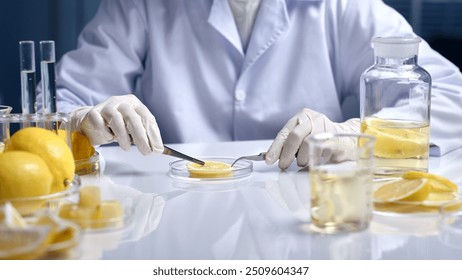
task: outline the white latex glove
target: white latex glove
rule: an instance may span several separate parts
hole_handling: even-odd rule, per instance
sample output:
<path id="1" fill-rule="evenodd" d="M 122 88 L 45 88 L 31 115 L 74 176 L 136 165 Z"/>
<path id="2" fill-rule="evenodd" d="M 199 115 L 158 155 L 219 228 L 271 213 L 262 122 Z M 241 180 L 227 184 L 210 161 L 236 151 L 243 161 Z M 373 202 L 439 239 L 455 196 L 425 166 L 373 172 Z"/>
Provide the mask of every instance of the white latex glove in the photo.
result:
<path id="1" fill-rule="evenodd" d="M 360 124 L 359 119 L 355 118 L 342 123 L 336 123 L 329 120 L 324 114 L 306 108 L 290 119 L 279 133 L 268 150 L 265 158 L 266 164 L 274 164 L 278 159 L 280 169 L 287 169 L 295 158 L 297 158 L 297 164 L 302 167 L 307 166 L 309 162 L 308 135 L 321 132 L 340 133 L 359 133 L 360 129 Z"/>
<path id="2" fill-rule="evenodd" d="M 98 145 L 105 144 L 117 141 L 123 150 L 127 150 L 133 142 L 141 153 L 145 155 L 153 152 L 162 153 L 164 149 L 159 129 L 155 119 L 148 109 L 136 96 L 130 94 L 121 96 L 112 96 L 105 101 L 95 106 L 86 107 L 82 107 L 71 113 L 71 124 L 73 130 L 78 130 L 85 134 L 93 145 Z"/>

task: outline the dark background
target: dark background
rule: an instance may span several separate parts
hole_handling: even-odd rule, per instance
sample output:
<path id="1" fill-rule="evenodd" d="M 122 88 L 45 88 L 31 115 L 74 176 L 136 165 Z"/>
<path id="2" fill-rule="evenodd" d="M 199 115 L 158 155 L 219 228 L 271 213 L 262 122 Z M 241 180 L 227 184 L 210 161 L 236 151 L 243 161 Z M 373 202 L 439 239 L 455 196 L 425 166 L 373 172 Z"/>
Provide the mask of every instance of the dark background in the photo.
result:
<path id="1" fill-rule="evenodd" d="M 13 112 L 20 112 L 21 105 L 20 98 L 19 53 L 18 42 L 22 40 L 34 40 L 36 44 L 36 59 L 38 59 L 38 42 L 42 40 L 54 40 L 56 44 L 56 57 L 57 61 L 65 52 L 75 48 L 78 34 L 95 13 L 101 0 L 1 0 L 0 5 L 0 33 L 2 37 L 0 48 L 0 104 L 13 106 Z M 412 25 L 416 33 L 429 42 L 431 46 L 462 68 L 462 16 L 462 0 L 384 0 L 390 5 L 400 12 Z M 39 64 L 37 63 L 37 80 L 40 80 Z"/>
<path id="2" fill-rule="evenodd" d="M 0 47 L 0 104 L 9 105 L 13 107 L 13 112 L 21 112 L 20 94 L 21 96 L 19 65 L 19 41 L 28 40 L 35 40 L 36 70 L 37 83 L 40 79 L 39 46 L 39 41 L 46 40 L 55 40 L 56 61 L 66 52 L 75 48 L 78 35 L 85 25 L 94 15 L 99 5 L 100 0 L 0 0 L 0 33 L 2 37 Z"/>

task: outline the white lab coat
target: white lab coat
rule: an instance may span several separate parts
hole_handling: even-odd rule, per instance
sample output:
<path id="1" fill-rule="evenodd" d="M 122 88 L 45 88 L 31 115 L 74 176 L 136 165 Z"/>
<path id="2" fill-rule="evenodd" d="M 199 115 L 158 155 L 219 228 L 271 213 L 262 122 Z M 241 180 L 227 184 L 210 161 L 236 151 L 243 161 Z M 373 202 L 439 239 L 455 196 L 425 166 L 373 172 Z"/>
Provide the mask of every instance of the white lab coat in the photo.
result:
<path id="1" fill-rule="evenodd" d="M 58 110 L 69 111 L 79 106 L 98 104 L 112 95 L 135 94 L 151 111 L 157 120 L 165 143 L 186 142 L 203 142 L 260 139 L 272 139 L 291 117 L 305 107 L 324 113 L 332 120 L 339 122 L 349 117 L 341 111 L 347 99 L 359 106 L 359 82 L 361 73 L 373 63 L 373 50 L 370 41 L 373 36 L 411 35 L 413 31 L 403 17 L 379 0 L 262 0 L 246 53 L 242 49 L 239 35 L 227 0 L 104 0 L 97 14 L 84 30 L 79 38 L 77 49 L 66 54 L 57 66 Z M 462 145 L 462 75 L 456 67 L 424 43 L 420 44 L 419 64 L 429 71 L 433 79 L 431 131 L 431 141 L 440 147 L 434 151 L 444 153 Z"/>

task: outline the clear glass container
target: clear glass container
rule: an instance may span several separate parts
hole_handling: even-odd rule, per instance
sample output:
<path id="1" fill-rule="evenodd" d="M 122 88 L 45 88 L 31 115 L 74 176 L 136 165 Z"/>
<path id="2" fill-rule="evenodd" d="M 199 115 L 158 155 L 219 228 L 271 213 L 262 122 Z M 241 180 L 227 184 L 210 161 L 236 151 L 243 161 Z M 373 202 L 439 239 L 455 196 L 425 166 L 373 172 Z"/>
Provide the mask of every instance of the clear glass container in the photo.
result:
<path id="1" fill-rule="evenodd" d="M 416 37 L 377 37 L 372 39 L 374 49 L 375 63 L 362 74 L 360 84 L 361 120 L 361 132 L 377 137 L 374 149 L 375 165 L 374 174 L 378 177 L 396 177 L 409 170 L 427 171 L 428 167 L 430 123 L 430 106 L 431 76 L 427 71 L 418 65 L 418 50 L 421 39 Z"/>

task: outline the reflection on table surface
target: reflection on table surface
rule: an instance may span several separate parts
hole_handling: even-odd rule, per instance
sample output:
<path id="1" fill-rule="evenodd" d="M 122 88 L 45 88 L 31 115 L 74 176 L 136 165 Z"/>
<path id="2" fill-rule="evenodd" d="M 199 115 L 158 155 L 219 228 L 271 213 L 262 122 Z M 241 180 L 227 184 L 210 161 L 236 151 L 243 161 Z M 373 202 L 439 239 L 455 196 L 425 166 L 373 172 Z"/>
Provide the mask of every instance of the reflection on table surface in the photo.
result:
<path id="1" fill-rule="evenodd" d="M 98 184 L 102 189 L 102 195 L 118 199 L 135 210 L 133 221 L 120 232 L 86 233 L 80 247 L 82 259 L 215 259 L 223 260 L 234 259 L 462 259 L 462 245 L 455 244 L 454 240 L 462 240 L 457 233 L 440 230 L 438 214 L 414 215 L 400 215 L 376 212 L 368 230 L 348 234 L 326 235 L 316 234 L 309 231 L 309 221 L 310 193 L 308 171 L 297 167 L 295 163 L 287 171 L 281 172 L 276 165 L 268 166 L 263 162 L 254 162 L 253 171 L 250 177 L 230 183 L 208 184 L 179 182 L 169 176 L 169 163 L 177 159 L 164 155 L 142 156 L 134 146 L 128 152 L 114 146 L 106 146 L 98 149 L 104 159 L 105 169 L 102 175 L 97 177 L 83 176 L 83 184 Z M 172 148 L 199 158 L 203 156 L 237 157 L 266 151 L 272 141 L 245 141 L 207 144 L 175 144 Z M 462 174 L 459 170 L 462 162 L 462 148 L 442 157 L 430 159 L 430 172 L 446 176 L 460 186 L 462 182 Z"/>

